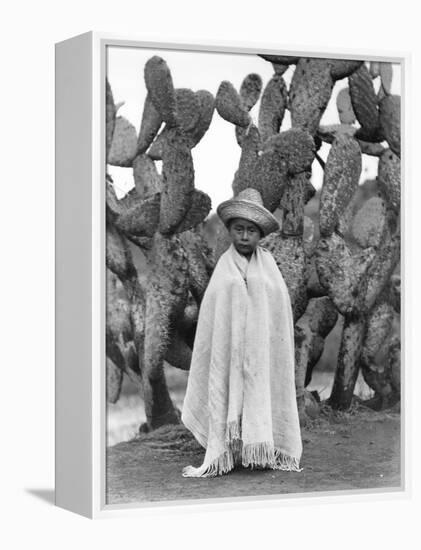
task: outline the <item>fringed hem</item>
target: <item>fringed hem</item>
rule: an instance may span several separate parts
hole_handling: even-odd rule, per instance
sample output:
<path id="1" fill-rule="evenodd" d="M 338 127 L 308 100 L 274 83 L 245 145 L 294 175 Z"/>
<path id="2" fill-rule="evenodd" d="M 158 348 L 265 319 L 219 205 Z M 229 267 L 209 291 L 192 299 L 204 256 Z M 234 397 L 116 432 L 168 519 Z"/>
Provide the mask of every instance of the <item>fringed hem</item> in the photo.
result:
<path id="1" fill-rule="evenodd" d="M 182 473 L 183 477 L 214 477 L 225 474 L 232 470 L 234 467 L 234 459 L 233 452 L 229 449 L 228 449 L 208 465 L 203 465 L 196 468 L 192 466 L 187 466 L 183 468 Z"/>
<path id="2" fill-rule="evenodd" d="M 251 469 L 258 468 L 263 469 L 267 468 L 271 469 L 289 471 L 295 471 L 300 472 L 304 469 L 299 467 L 299 459 L 291 456 L 285 453 L 280 449 L 275 449 L 272 442 L 262 442 L 258 443 L 245 445 L 242 455 L 242 465 L 245 467 L 251 466 Z"/>
<path id="3" fill-rule="evenodd" d="M 300 472 L 304 469 L 299 467 L 299 459 L 291 456 L 286 453 L 279 448 L 275 448 L 273 442 L 267 441 L 249 444 L 244 445 L 241 436 L 241 417 L 236 421 L 228 422 L 226 431 L 225 446 L 226 450 L 208 465 L 203 464 L 199 467 L 188 466 L 183 468 L 182 473 L 183 477 L 214 477 L 228 473 L 236 466 L 251 467 L 251 469 L 268 469 Z"/>
<path id="4" fill-rule="evenodd" d="M 304 469 L 300 467 L 300 463 L 299 459 L 286 454 L 279 449 L 275 449 L 275 464 L 274 469 L 282 470 L 287 471 L 293 471 L 300 472 Z"/>
<path id="5" fill-rule="evenodd" d="M 265 468 L 274 466 L 275 460 L 274 448 L 272 443 L 268 442 L 259 442 L 261 443 L 249 444 L 245 445 L 243 450 L 242 457 L 242 465 L 245 467 L 251 467 L 251 469 L 258 468 Z"/>
<path id="6" fill-rule="evenodd" d="M 300 472 L 304 469 L 299 467 L 299 459 L 288 455 L 279 449 L 274 449 L 273 444 L 269 442 L 263 442 L 255 444 L 250 444 L 243 446 L 242 439 L 236 439 L 230 442 L 230 448 L 223 453 L 208 465 L 203 465 L 199 467 L 187 466 L 182 470 L 183 477 L 216 477 L 230 472 L 236 465 L 240 465 L 254 469 L 268 469 Z"/>

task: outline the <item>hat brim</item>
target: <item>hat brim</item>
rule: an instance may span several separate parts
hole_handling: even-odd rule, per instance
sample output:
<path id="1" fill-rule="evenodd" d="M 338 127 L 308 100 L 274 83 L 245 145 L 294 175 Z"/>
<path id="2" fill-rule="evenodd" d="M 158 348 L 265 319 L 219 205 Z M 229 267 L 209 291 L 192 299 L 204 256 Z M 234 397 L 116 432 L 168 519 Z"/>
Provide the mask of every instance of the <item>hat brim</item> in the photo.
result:
<path id="1" fill-rule="evenodd" d="M 265 207 L 260 205 L 255 202 L 249 201 L 245 199 L 237 199 L 233 198 L 223 202 L 217 207 L 217 213 L 226 227 L 230 219 L 235 218 L 242 218 L 251 221 L 260 227 L 264 235 L 265 236 L 274 231 L 278 230 L 280 227 L 276 218 Z"/>

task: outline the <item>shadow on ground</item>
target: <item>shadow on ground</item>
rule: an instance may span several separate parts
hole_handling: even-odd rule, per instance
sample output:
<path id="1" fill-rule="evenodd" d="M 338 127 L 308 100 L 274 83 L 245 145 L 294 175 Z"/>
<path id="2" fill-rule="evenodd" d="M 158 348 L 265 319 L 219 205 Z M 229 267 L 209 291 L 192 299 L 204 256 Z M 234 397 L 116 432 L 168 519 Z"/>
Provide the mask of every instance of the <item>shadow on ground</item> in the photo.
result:
<path id="1" fill-rule="evenodd" d="M 55 503 L 55 493 L 54 489 L 40 489 L 26 488 L 25 491 L 29 494 L 52 505 L 56 504 Z"/>

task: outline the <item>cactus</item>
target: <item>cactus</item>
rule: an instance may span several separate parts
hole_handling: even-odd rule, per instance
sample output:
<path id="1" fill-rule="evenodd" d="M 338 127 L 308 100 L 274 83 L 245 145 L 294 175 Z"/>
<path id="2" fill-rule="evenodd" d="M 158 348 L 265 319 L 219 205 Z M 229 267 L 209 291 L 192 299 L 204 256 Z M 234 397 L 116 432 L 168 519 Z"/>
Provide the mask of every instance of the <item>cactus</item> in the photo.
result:
<path id="1" fill-rule="evenodd" d="M 187 134 L 190 140 L 190 147 L 193 148 L 198 144 L 209 128 L 211 123 L 214 111 L 214 99 L 212 94 L 206 90 L 200 90 L 195 93 L 197 98 L 199 110 L 199 116 L 196 125 L 187 132 Z"/>
<path id="2" fill-rule="evenodd" d="M 367 281 L 365 275 L 374 258 L 374 250 L 370 248 L 354 255 L 343 238 L 335 233 L 319 241 L 316 251 L 316 268 L 320 282 L 334 303 L 339 312 L 343 315 L 356 315 L 362 307 L 364 296 L 362 290 Z"/>
<path id="3" fill-rule="evenodd" d="M 363 62 L 364 61 L 358 60 L 329 59 L 330 72 L 333 79 L 335 81 L 339 80 L 352 75 L 356 71 L 362 66 Z"/>
<path id="4" fill-rule="evenodd" d="M 361 150 L 356 140 L 352 137 L 341 135 L 335 139 L 329 152 L 328 158 L 325 167 L 320 210 L 320 231 L 323 236 L 331 235 L 344 211 L 352 195 L 358 184 L 361 171 Z"/>
<path id="5" fill-rule="evenodd" d="M 295 325 L 296 365 L 296 379 L 297 402 L 301 419 L 305 416 L 305 387 L 311 382 L 311 375 L 313 368 L 321 356 L 324 348 L 324 339 L 334 326 L 338 318 L 338 314 L 333 302 L 327 296 L 323 297 L 312 298 L 309 302 L 304 314 L 298 320 Z"/>
<path id="6" fill-rule="evenodd" d="M 328 60 L 320 59 L 300 58 L 298 62 L 292 78 L 289 94 L 289 98 L 292 126 L 294 128 L 298 127 L 307 130 L 313 137 L 319 126 L 320 121 L 329 101 L 333 87 L 334 81 L 331 75 L 330 66 Z"/>
<path id="7" fill-rule="evenodd" d="M 125 373 L 137 384 L 141 385 L 142 379 L 140 367 L 136 348 L 133 341 L 133 331 L 131 321 L 131 307 L 129 299 L 125 289 L 119 277 L 107 267 L 107 323 L 106 346 L 107 356 L 110 362 L 110 374 L 114 380 L 112 395 L 112 402 L 117 401 L 123 378 L 116 376 L 115 367 L 119 368 L 120 372 Z"/>
<path id="8" fill-rule="evenodd" d="M 187 142 L 190 149 L 194 148 L 202 138 L 208 129 L 212 119 L 214 108 L 214 99 L 211 93 L 205 90 L 200 90 L 194 93 L 190 90 L 181 88 L 174 90 L 178 121 L 178 127 Z M 164 145 L 174 132 L 170 124 L 166 124 L 163 129 L 156 137 L 148 151 L 148 156 L 153 160 L 162 160 L 163 150 Z"/>
<path id="9" fill-rule="evenodd" d="M 269 235 L 262 240 L 261 244 L 271 252 L 284 278 L 289 291 L 293 311 L 294 321 L 298 320 L 304 312 L 308 304 L 306 258 L 302 242 L 302 238 L 297 236 L 285 237 L 282 234 L 282 229 Z"/>
<path id="10" fill-rule="evenodd" d="M 285 236 L 303 236 L 304 226 L 304 212 L 305 202 L 304 204 L 305 189 L 311 176 L 311 172 L 302 172 L 289 179 L 285 190 L 281 200 L 281 206 L 283 211 L 282 228 L 282 234 Z"/>
<path id="11" fill-rule="evenodd" d="M 164 234 L 168 234 L 172 233 L 184 218 L 192 205 L 194 188 L 194 171 L 192 155 L 187 141 L 181 132 L 176 129 L 168 137 L 163 148 L 163 167 L 162 171 L 163 179 L 163 187 L 161 195 L 159 231 Z"/>
<path id="12" fill-rule="evenodd" d="M 111 276 L 108 297 L 107 356 L 111 362 L 109 371 L 116 380 L 114 366 L 126 373 L 143 388 L 148 426 L 153 429 L 167 423 L 179 423 L 179 416 L 168 393 L 163 368 L 164 359 L 179 368 L 187 369 L 189 365 L 195 320 L 190 319 L 192 308 L 190 301 L 192 296 L 200 300 L 210 276 L 209 262 L 194 244 L 200 241 L 200 234 L 192 233 L 190 240 L 185 236 L 199 225 L 209 213 L 211 202 L 206 194 L 194 189 L 194 171 L 191 150 L 201 139 L 209 126 L 213 111 L 213 98 L 210 93 L 203 90 L 198 93 L 184 89 L 174 90 L 171 74 L 164 60 L 154 55 L 145 65 L 145 80 L 147 93 L 139 136 L 118 133 L 111 87 L 107 84 L 107 110 L 110 128 L 114 119 L 114 131 L 111 142 L 109 160 L 114 149 L 125 151 L 128 143 L 135 144 L 133 155 L 126 155 L 126 164 L 132 167 L 136 187 L 122 199 L 118 200 L 113 191 L 111 178 L 107 176 L 107 265 Z M 162 175 L 158 174 L 154 161 L 147 151 L 158 138 L 159 121 L 164 122 L 166 136 L 162 143 Z M 133 246 L 141 250 L 147 261 L 149 275 L 145 283 L 134 262 L 132 252 Z M 112 291 L 118 281 L 122 297 Z M 120 385 L 114 384 L 115 391 L 110 396 L 114 401 Z"/>
<path id="13" fill-rule="evenodd" d="M 200 109 L 198 98 L 192 90 L 185 88 L 175 89 L 175 94 L 178 128 L 184 132 L 187 132 L 196 127 L 198 122 Z"/>
<path id="14" fill-rule="evenodd" d="M 356 136 L 366 141 L 381 141 L 380 122 L 376 95 L 370 74 L 366 66 L 363 63 L 349 78 L 349 87 L 352 106 L 358 120 L 361 126 Z"/>
<path id="15" fill-rule="evenodd" d="M 256 126 L 252 125 L 249 127 L 242 137 L 242 147 L 238 170 L 235 172 L 232 188 L 235 196 L 242 190 L 253 186 L 254 182 L 254 175 L 256 167 L 256 164 L 259 158 L 260 144 L 261 140 L 259 131 Z"/>
<path id="16" fill-rule="evenodd" d="M 133 161 L 132 168 L 137 196 L 141 198 L 146 198 L 161 191 L 162 187 L 162 177 L 159 175 L 155 164 L 151 157 L 147 154 L 138 154 Z"/>
<path id="17" fill-rule="evenodd" d="M 248 112 L 251 110 L 258 100 L 260 96 L 262 88 L 262 80 L 260 76 L 254 73 L 251 73 L 244 78 L 240 87 L 239 93 L 240 99 L 240 103 L 243 109 Z M 238 145 L 241 147 L 246 130 L 246 128 L 237 124 L 235 127 L 235 133 Z M 248 131 L 249 125 L 247 129 Z"/>
<path id="18" fill-rule="evenodd" d="M 158 56 L 154 56 L 147 61 L 144 70 L 144 75 L 146 87 L 151 100 L 155 108 L 161 116 L 162 120 L 170 126 L 176 126 L 177 122 L 176 105 L 176 100 L 174 87 L 171 73 L 165 61 Z"/>
<path id="19" fill-rule="evenodd" d="M 386 95 L 390 95 L 391 91 L 391 86 L 393 73 L 392 66 L 390 62 L 379 62 L 379 75 L 381 79 L 381 87 L 378 96 L 379 100 Z"/>
<path id="20" fill-rule="evenodd" d="M 136 201 L 134 205 L 124 210 L 117 218 L 114 223 L 123 233 L 138 236 L 152 237 L 156 230 L 160 219 L 160 192 L 140 202 Z"/>
<path id="21" fill-rule="evenodd" d="M 380 74 L 380 62 L 375 61 L 371 61 L 369 64 L 369 71 L 370 75 L 373 79 L 377 78 Z"/>
<path id="22" fill-rule="evenodd" d="M 108 163 L 108 157 L 110 148 L 112 143 L 115 125 L 116 111 L 112 91 L 107 78 L 106 80 L 106 158 Z"/>
<path id="23" fill-rule="evenodd" d="M 381 154 L 378 167 L 378 180 L 380 189 L 391 207 L 398 213 L 400 209 L 400 160 L 398 156 L 393 153 L 389 148 Z"/>
<path id="24" fill-rule="evenodd" d="M 247 111 L 251 110 L 258 100 L 260 96 L 262 88 L 262 81 L 261 76 L 255 73 L 251 73 L 245 77 L 241 85 L 240 90 L 240 95 L 243 105 Z"/>
<path id="25" fill-rule="evenodd" d="M 360 367 L 365 365 L 361 355 L 366 347 L 373 345 L 368 343 L 374 337 L 369 335 L 370 324 L 378 303 L 384 293 L 399 259 L 400 245 L 399 234 L 393 234 L 395 223 L 395 214 L 387 208 L 386 202 L 379 198 L 373 197 L 366 202 L 354 215 L 348 218 L 350 231 L 353 241 L 348 249 L 343 239 L 333 234 L 328 240 L 343 241 L 339 249 L 340 253 L 335 264 L 330 264 L 332 255 L 327 252 L 326 244 L 321 241 L 316 252 L 317 258 L 316 264 L 321 283 L 326 287 L 337 308 L 345 316 L 344 332 L 333 389 L 329 402 L 334 407 L 347 409 L 350 405 L 355 383 Z M 383 341 L 381 333 L 377 333 L 376 345 L 380 347 Z M 390 298 L 388 308 L 393 306 Z M 355 339 L 353 345 L 349 340 Z"/>
<path id="26" fill-rule="evenodd" d="M 338 363 L 336 371 L 332 391 L 328 401 L 333 408 L 342 409 L 348 409 L 351 402 L 359 370 L 359 363 L 361 355 L 365 329 L 364 319 L 359 316 L 354 317 L 350 316 L 346 316 L 345 318 L 340 348 L 338 358 Z"/>
<path id="27" fill-rule="evenodd" d="M 116 403 L 119 397 L 121 389 L 123 378 L 123 371 L 118 368 L 111 359 L 107 357 L 106 362 L 106 396 L 107 402 Z"/>
<path id="28" fill-rule="evenodd" d="M 333 387 L 329 402 L 333 408 L 349 408 L 359 370 L 376 393 L 376 406 L 387 406 L 399 398 L 399 338 L 390 336 L 394 314 L 400 311 L 400 295 L 394 272 L 399 261 L 400 159 L 400 97 L 390 95 L 390 64 L 371 63 L 369 70 L 363 61 L 307 58 L 261 54 L 260 58 L 272 64 L 273 74 L 265 86 L 257 73 L 246 74 L 238 92 L 228 80 L 221 81 L 215 99 L 209 91 L 174 88 L 170 69 L 162 58 L 153 55 L 146 63 L 144 73 L 147 92 L 138 137 L 134 128 L 118 116 L 109 82 L 106 89 L 107 162 L 132 168 L 136 187 L 120 200 L 114 195 L 111 178 L 107 178 L 107 369 L 110 401 L 118 398 L 122 371 L 143 387 L 149 429 L 179 421 L 179 414 L 172 403 L 165 382 L 163 362 L 188 371 L 198 311 L 215 263 L 230 244 L 229 234 L 219 219 L 212 246 L 204 238 L 208 221 L 203 223 L 212 206 L 208 196 L 195 188 L 192 150 L 211 128 L 214 107 L 223 119 L 234 125 L 236 139 L 242 150 L 232 184 L 233 195 L 250 186 L 260 191 L 265 206 L 281 221 L 281 228 L 260 241 L 272 254 L 289 288 L 295 326 L 296 364 L 296 387 L 301 419 L 306 421 L 306 386 L 310 381 L 313 368 L 323 352 L 325 339 L 341 314 L 343 321 L 342 337 Z M 361 201 L 360 177 L 362 153 L 379 157 L 377 195 Z M 312 164 L 316 158 L 325 172 L 319 200 L 319 220 L 314 223 L 305 214 L 306 205 L 316 192 L 311 182 Z M 348 77 L 348 86 L 336 98 L 340 124 L 325 126 L 319 125 L 336 81 Z M 141 251 L 147 262 L 147 277 L 139 271 L 134 258 Z M 325 163 L 316 153 L 323 141 L 331 146 Z M 292 128 L 282 129 L 285 111 L 290 110 Z M 294 71 L 289 90 L 282 75 L 289 68 Z M 381 92 L 376 96 L 373 79 L 381 77 Z M 389 350 L 389 358 L 379 365 L 379 353 Z M 162 160 L 162 174 L 158 173 L 155 160 Z M 261 98 L 257 118 L 251 113 Z"/>
<path id="29" fill-rule="evenodd" d="M 266 54 L 259 54 L 259 58 L 260 57 L 272 63 L 279 65 L 286 65 L 297 64 L 299 57 L 293 56 L 272 55 Z"/>
<path id="30" fill-rule="evenodd" d="M 263 147 L 263 152 L 273 147 L 285 162 L 289 175 L 296 175 L 302 172 L 310 170 L 315 157 L 315 142 L 311 135 L 307 132 L 301 129 L 295 128 L 291 128 L 273 137 L 266 141 Z"/>
<path id="31" fill-rule="evenodd" d="M 353 218 L 351 229 L 352 234 L 355 240 L 361 248 L 375 247 L 379 246 L 385 230 L 387 230 L 386 207 L 385 203 L 380 197 L 373 197 L 366 201 Z"/>
<path id="32" fill-rule="evenodd" d="M 145 99 L 141 123 L 137 143 L 137 148 L 136 153 L 139 155 L 146 152 L 159 130 L 163 122 L 159 112 L 154 105 L 149 94 L 147 94 Z"/>
<path id="33" fill-rule="evenodd" d="M 275 74 L 268 83 L 265 88 L 262 96 L 259 113 L 258 125 L 260 134 L 263 142 L 270 136 L 278 134 L 279 130 L 280 130 L 286 107 L 287 101 L 287 90 L 285 82 L 282 76 Z"/>
<path id="34" fill-rule="evenodd" d="M 398 340 L 392 336 L 393 320 L 394 316 L 393 307 L 384 294 L 373 309 L 367 323 L 367 331 L 361 355 L 361 364 L 363 376 L 365 380 L 376 392 L 372 405 L 376 408 L 394 405 L 400 396 L 399 353 L 394 352 L 399 350 L 400 346 Z M 382 351 L 382 364 L 378 365 L 377 357 Z"/>
<path id="35" fill-rule="evenodd" d="M 341 123 L 346 124 L 352 124 L 355 122 L 356 118 L 352 105 L 350 93 L 348 88 L 344 88 L 339 92 L 336 100 L 339 117 Z"/>
<path id="36" fill-rule="evenodd" d="M 247 127 L 251 121 L 247 110 L 243 103 L 239 94 L 234 87 L 229 81 L 223 81 L 219 86 L 215 100 L 215 105 L 220 116 L 229 122 L 241 127 Z"/>
<path id="37" fill-rule="evenodd" d="M 397 133 L 388 115 L 383 116 L 386 123 L 381 124 L 381 114 L 370 76 L 362 61 L 340 63 L 335 60 L 281 59 L 270 56 L 261 56 L 274 65 L 276 79 L 282 74 L 286 64 L 297 64 L 289 92 L 289 106 L 294 131 L 299 130 L 308 136 L 324 140 L 332 145 L 324 170 L 324 179 L 320 202 L 319 230 L 323 238 L 309 246 L 304 239 L 304 206 L 309 185 L 308 178 L 315 153 L 316 140 L 309 149 L 309 159 L 303 165 L 299 162 L 306 157 L 293 148 L 293 159 L 287 153 L 286 132 L 279 132 L 276 122 L 272 122 L 267 131 L 263 124 L 259 125 L 259 134 L 253 128 L 251 139 L 240 142 L 243 148 L 239 168 L 235 176 L 233 188 L 235 194 L 252 182 L 261 193 L 266 207 L 273 211 L 277 208 L 282 208 L 282 230 L 263 239 L 262 244 L 272 252 L 284 276 L 290 291 L 296 325 L 296 355 L 305 366 L 299 368 L 301 381 L 303 372 L 310 372 L 305 332 L 299 321 L 305 317 L 310 294 L 322 298 L 324 293 L 328 295 L 331 303 L 345 318 L 337 371 L 330 401 L 333 407 L 348 409 L 351 402 L 367 329 L 367 322 L 377 298 L 393 272 L 399 253 L 398 239 L 392 235 L 397 224 L 389 203 L 396 208 L 399 185 L 395 162 L 393 167 L 383 161 L 383 185 L 386 202 L 374 198 L 355 213 L 353 206 L 361 172 L 361 153 L 382 157 L 387 154 L 380 142 L 387 133 L 391 136 Z M 334 81 L 348 76 L 350 92 L 338 99 L 338 109 L 342 109 L 341 124 L 334 127 L 320 127 L 320 120 L 329 99 Z M 229 244 L 225 230 L 220 228 L 217 245 L 218 256 Z M 279 116 L 283 116 L 284 104 L 278 101 Z M 385 111 L 389 113 L 391 108 L 385 100 Z M 354 126 L 355 117 L 361 125 L 360 129 Z M 275 112 L 267 120 L 276 121 Z M 300 381 L 296 392 L 304 390 Z M 283 65 L 278 73 L 276 64 Z M 236 124 L 232 117 L 224 117 Z"/>
<path id="38" fill-rule="evenodd" d="M 390 149 L 398 156 L 400 157 L 400 96 L 390 95 L 382 99 L 379 104 L 379 122 L 381 131 L 389 145 Z"/>

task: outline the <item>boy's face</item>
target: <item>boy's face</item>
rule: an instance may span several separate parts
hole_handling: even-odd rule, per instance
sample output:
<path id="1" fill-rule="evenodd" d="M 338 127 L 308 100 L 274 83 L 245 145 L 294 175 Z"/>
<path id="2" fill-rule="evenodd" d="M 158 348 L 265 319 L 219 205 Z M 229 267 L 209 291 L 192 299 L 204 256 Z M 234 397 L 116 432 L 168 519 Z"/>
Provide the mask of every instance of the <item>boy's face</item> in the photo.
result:
<path id="1" fill-rule="evenodd" d="M 261 238 L 262 238 L 259 227 L 253 222 L 240 218 L 235 218 L 230 220 L 229 231 L 232 241 L 236 249 L 240 254 L 247 255 L 252 254 Z"/>

